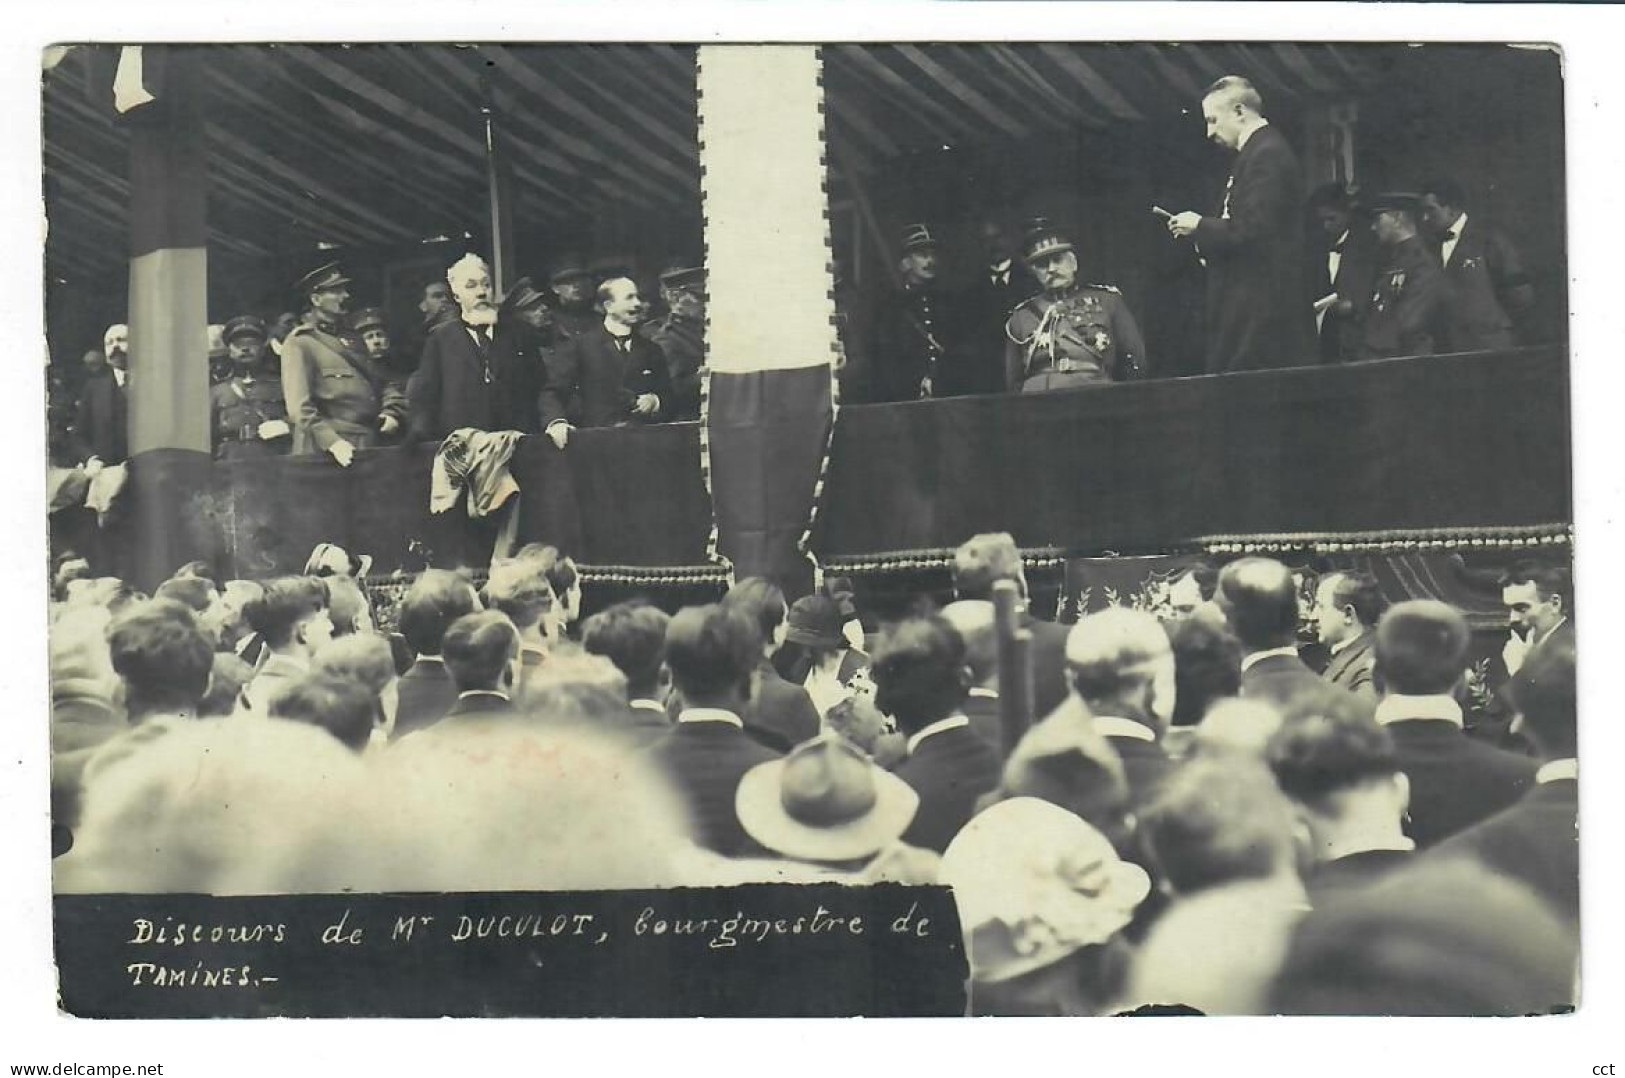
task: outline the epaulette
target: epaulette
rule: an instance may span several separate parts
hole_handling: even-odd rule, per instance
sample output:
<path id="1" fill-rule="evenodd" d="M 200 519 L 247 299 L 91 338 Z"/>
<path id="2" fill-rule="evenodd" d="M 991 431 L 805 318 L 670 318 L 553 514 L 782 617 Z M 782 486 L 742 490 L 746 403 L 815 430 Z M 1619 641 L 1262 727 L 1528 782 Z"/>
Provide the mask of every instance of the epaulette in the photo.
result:
<path id="1" fill-rule="evenodd" d="M 1120 296 L 1122 295 L 1121 291 L 1115 286 L 1108 284 L 1096 283 L 1092 283 L 1084 286 L 1086 288 L 1108 292 Z"/>
<path id="2" fill-rule="evenodd" d="M 311 324 L 305 323 L 300 323 L 291 329 L 287 335 L 288 338 L 314 331 L 317 327 Z"/>

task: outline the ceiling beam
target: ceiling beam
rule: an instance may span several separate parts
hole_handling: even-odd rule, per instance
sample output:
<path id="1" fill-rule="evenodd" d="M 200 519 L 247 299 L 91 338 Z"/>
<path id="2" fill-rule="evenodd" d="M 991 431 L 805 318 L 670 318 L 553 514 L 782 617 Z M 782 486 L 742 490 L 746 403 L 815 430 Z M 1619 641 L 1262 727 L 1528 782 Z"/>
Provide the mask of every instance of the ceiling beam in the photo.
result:
<path id="1" fill-rule="evenodd" d="M 1119 120 L 1142 121 L 1144 117 L 1139 110 L 1120 93 L 1083 58 L 1077 46 L 1051 43 L 1043 43 L 1038 48 L 1055 63 L 1081 88 Z"/>
<path id="2" fill-rule="evenodd" d="M 1009 112 L 995 105 L 988 97 L 953 73 L 918 46 L 910 44 L 896 44 L 892 49 L 911 63 L 930 79 L 981 118 L 992 124 L 1003 134 L 1019 139 L 1029 137 L 1031 128 Z"/>

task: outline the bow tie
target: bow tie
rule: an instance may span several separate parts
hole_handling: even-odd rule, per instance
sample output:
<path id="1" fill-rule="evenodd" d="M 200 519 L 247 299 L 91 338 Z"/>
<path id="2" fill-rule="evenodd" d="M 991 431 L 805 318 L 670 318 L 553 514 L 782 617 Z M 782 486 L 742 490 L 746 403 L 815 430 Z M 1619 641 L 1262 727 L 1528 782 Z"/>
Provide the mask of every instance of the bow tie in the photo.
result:
<path id="1" fill-rule="evenodd" d="M 1343 251 L 1347 241 L 1346 240 L 1334 243 L 1329 250 L 1333 253 L 1339 253 Z"/>

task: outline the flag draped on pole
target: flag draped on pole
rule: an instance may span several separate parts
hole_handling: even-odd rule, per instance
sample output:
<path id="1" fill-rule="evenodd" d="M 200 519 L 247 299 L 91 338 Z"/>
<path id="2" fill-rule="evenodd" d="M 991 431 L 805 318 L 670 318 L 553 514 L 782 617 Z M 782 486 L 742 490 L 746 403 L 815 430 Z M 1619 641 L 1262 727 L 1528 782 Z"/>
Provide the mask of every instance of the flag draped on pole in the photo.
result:
<path id="1" fill-rule="evenodd" d="M 713 504 L 712 556 L 731 567 L 736 577 L 760 575 L 772 578 L 792 596 L 809 591 L 817 571 L 808 543 L 822 485 L 836 410 L 833 358 L 837 349 L 829 235 L 820 54 L 816 46 L 706 46 L 698 48 L 697 79 L 707 267 L 706 381 L 702 413 L 702 463 Z"/>

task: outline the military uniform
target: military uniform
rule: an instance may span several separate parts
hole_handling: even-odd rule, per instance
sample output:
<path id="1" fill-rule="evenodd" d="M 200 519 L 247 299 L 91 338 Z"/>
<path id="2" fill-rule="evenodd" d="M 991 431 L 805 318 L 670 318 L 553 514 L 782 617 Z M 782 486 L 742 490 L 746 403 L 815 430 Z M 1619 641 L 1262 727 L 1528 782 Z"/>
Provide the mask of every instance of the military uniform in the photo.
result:
<path id="1" fill-rule="evenodd" d="M 1006 323 L 1006 372 L 1009 389 L 1027 392 L 1066 388 L 1093 383 L 1134 379 L 1144 374 L 1145 348 L 1140 331 L 1120 292 L 1109 285 L 1084 285 L 1058 297 L 1045 292 L 1024 302 L 1011 313 Z"/>
<path id="2" fill-rule="evenodd" d="M 1362 325 L 1360 359 L 1426 355 L 1448 350 L 1449 289 L 1436 256 L 1419 238 L 1413 236 L 1385 250 Z"/>
<path id="3" fill-rule="evenodd" d="M 336 326 L 319 324 L 299 326 L 285 338 L 282 360 L 282 382 L 288 413 L 295 423 L 292 451 L 296 454 L 324 453 L 340 438 L 360 449 L 380 444 L 380 416 L 392 416 L 403 423 L 406 415 L 406 396 L 383 368 L 366 357 L 360 340 Z"/>
<path id="4" fill-rule="evenodd" d="M 698 419 L 700 402 L 700 368 L 704 362 L 703 322 L 668 314 L 662 318 L 644 324 L 639 330 L 640 334 L 660 348 L 666 359 L 670 378 L 672 399 L 667 410 L 669 419 L 673 421 Z"/>
<path id="5" fill-rule="evenodd" d="M 263 423 L 277 421 L 288 422 L 288 414 L 282 387 L 277 379 L 263 375 L 245 374 L 232 377 L 211 390 L 211 409 L 215 456 L 219 459 L 245 459 L 286 454 L 291 442 L 291 423 L 287 431 L 271 439 L 262 438 L 258 430 Z"/>
<path id="6" fill-rule="evenodd" d="M 602 323 L 602 315 L 589 306 L 580 308 L 554 308 L 552 312 L 555 341 L 555 346 L 584 335 Z"/>

